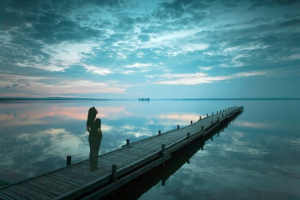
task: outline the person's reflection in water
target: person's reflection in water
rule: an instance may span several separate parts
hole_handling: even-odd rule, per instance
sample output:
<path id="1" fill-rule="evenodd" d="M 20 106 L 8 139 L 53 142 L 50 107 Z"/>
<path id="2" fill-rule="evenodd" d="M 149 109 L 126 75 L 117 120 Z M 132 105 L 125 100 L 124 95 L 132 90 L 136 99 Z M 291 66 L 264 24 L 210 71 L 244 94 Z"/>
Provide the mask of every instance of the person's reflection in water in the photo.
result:
<path id="1" fill-rule="evenodd" d="M 87 130 L 89 133 L 89 138 L 90 152 L 89 156 L 90 164 L 90 170 L 93 171 L 97 169 L 98 165 L 98 156 L 101 142 L 102 138 L 101 123 L 101 121 L 98 117 L 96 120 L 97 110 L 94 108 L 96 107 L 93 107 L 89 109 L 88 113 L 87 126 Z"/>

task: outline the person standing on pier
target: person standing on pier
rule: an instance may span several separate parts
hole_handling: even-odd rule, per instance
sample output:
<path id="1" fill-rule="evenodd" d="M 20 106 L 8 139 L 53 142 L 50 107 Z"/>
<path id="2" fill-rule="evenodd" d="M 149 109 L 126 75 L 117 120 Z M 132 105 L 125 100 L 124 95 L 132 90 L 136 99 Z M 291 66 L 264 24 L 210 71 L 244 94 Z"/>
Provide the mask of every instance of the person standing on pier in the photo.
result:
<path id="1" fill-rule="evenodd" d="M 98 165 L 98 156 L 101 143 L 102 139 L 101 123 L 101 119 L 97 118 L 96 117 L 96 116 L 98 112 L 95 107 L 91 107 L 88 112 L 87 123 L 87 130 L 89 133 L 89 137 L 88 137 L 90 148 L 90 152 L 89 156 L 90 162 L 90 170 L 92 171 L 97 169 Z"/>

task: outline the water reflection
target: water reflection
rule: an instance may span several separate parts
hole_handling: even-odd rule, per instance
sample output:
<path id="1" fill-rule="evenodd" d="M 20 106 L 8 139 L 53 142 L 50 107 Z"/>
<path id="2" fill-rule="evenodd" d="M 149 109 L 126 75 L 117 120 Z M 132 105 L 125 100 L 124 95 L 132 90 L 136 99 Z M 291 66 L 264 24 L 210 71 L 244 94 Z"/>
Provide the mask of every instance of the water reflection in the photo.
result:
<path id="1" fill-rule="evenodd" d="M 235 119 L 238 116 L 235 116 L 230 119 L 222 123 L 222 125 L 217 128 L 209 134 L 204 137 L 205 138 L 198 139 L 194 141 L 187 146 L 176 152 L 172 153 L 172 158 L 165 163 L 151 170 L 145 174 L 132 181 L 127 185 L 112 193 L 103 198 L 107 200 L 116 199 L 129 199 L 131 200 L 138 199 L 146 192 L 154 186 L 160 182 L 162 186 L 166 185 L 169 178 L 185 164 L 190 164 L 190 160 L 200 149 L 203 150 L 206 143 L 209 140 L 213 141 L 213 137 L 216 135 L 217 137 L 229 125 L 231 121 Z"/>
<path id="2" fill-rule="evenodd" d="M 31 125 L 46 124 L 50 123 L 49 120 L 59 119 L 68 120 L 77 120 L 82 121 L 86 120 L 85 114 L 89 107 L 80 105 L 78 107 L 70 106 L 64 104 L 54 105 L 47 105 L 43 104 L 43 106 L 38 105 L 34 104 L 23 105 L 23 107 L 20 107 L 20 104 L 0 104 L 0 117 L 1 127 L 6 126 L 14 126 Z M 103 118 L 116 119 L 131 115 L 124 106 L 103 106 L 99 117 Z"/>
<path id="3" fill-rule="evenodd" d="M 66 162 L 66 155 L 70 154 L 72 158 L 72 163 L 89 159 L 90 151 L 85 121 L 88 109 L 92 106 L 101 109 L 100 117 L 103 134 L 99 154 L 110 151 L 125 144 L 126 140 L 135 141 L 156 134 L 158 130 L 166 131 L 175 128 L 177 124 L 186 125 L 192 120 L 196 120 L 197 115 L 204 115 L 230 106 L 243 105 L 245 110 L 215 141 L 206 141 L 204 150 L 194 154 L 189 165 L 185 164 L 174 174 L 169 178 L 165 187 L 157 184 L 141 196 L 140 200 L 151 199 L 197 199 L 201 196 L 205 199 L 261 199 L 262 195 L 269 199 L 300 199 L 299 185 L 300 181 L 300 161 L 296 159 L 300 152 L 300 126 L 299 122 L 300 116 L 299 101 L 151 101 L 145 105 L 134 101 L 96 101 L 70 101 L 66 102 L 40 101 L 24 102 L 0 103 L 0 181 L 11 183 L 65 166 Z"/>
<path id="4" fill-rule="evenodd" d="M 12 183 L 65 166 L 66 155 L 71 155 L 74 162 L 89 158 L 89 156 L 94 157 L 93 155 L 99 153 L 100 143 L 88 139 L 88 134 L 85 129 L 86 112 L 90 106 L 80 102 L 76 103 L 72 102 L 63 103 L 41 102 L 34 102 L 0 103 L 0 178 L 1 182 L 7 182 Z M 109 133 L 116 127 L 114 123 L 108 124 L 112 121 L 117 121 L 121 118 L 131 115 L 122 104 L 112 105 L 110 104 L 101 106 L 101 112 L 99 116 L 104 118 L 107 124 L 103 124 L 102 128 Z M 118 140 L 108 137 L 104 150 L 108 151 L 114 148 L 118 147 Z M 93 147 L 91 152 L 89 148 L 89 143 Z M 99 136 L 92 136 L 89 138 L 94 138 Z M 100 141 L 97 137 L 95 141 Z M 10 177 L 5 175 L 10 173 Z"/>

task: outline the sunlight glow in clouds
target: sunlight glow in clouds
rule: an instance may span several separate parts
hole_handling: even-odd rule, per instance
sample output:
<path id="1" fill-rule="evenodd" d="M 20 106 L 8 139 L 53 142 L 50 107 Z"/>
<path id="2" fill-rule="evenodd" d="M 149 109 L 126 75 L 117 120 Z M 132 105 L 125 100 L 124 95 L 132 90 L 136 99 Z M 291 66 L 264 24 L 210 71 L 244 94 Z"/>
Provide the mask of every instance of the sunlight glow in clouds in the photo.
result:
<path id="1" fill-rule="evenodd" d="M 221 81 L 239 78 L 245 77 L 256 76 L 262 76 L 266 75 L 266 72 L 262 71 L 256 71 L 252 72 L 243 72 L 230 75 L 222 76 L 209 76 L 208 74 L 200 72 L 196 73 L 176 74 L 165 74 L 160 76 L 161 78 L 172 79 L 170 80 L 164 80 L 155 82 L 156 84 L 171 85 L 195 85 L 207 83 L 212 83 L 217 81 Z"/>
<path id="2" fill-rule="evenodd" d="M 68 80 L 64 80 L 56 78 L 39 77 L 27 76 L 18 76 L 6 74 L 0 75 L 1 79 L 0 84 L 0 88 L 5 88 L 9 87 L 13 91 L 17 92 L 20 90 L 27 93 L 32 95 L 37 94 L 41 96 L 51 96 L 59 94 L 59 95 L 82 94 L 90 94 L 94 93 L 99 94 L 108 93 L 115 94 L 113 93 L 121 94 L 126 91 L 126 86 L 118 87 L 115 83 L 103 82 L 97 82 L 86 80 L 80 80 L 76 81 Z M 53 83 L 44 82 L 47 80 Z"/>

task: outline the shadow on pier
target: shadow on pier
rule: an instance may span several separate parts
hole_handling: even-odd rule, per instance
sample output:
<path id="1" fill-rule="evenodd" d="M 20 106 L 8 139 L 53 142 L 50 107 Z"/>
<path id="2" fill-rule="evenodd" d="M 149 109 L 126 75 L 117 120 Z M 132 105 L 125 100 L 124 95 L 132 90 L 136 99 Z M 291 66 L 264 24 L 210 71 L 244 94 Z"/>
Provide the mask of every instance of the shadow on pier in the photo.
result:
<path id="1" fill-rule="evenodd" d="M 154 168 L 153 169 L 134 180 L 117 190 L 101 199 L 110 200 L 117 199 L 121 200 L 122 199 L 129 199 L 134 200 L 139 198 L 143 194 L 149 190 L 154 186 L 160 183 L 164 186 L 167 182 L 168 178 L 174 174 L 178 170 L 186 163 L 189 163 L 190 158 L 196 153 L 200 150 L 204 150 L 203 149 L 207 140 L 213 140 L 213 136 L 218 136 L 239 114 L 238 114 L 225 121 L 211 132 L 207 135 L 201 138 L 197 139 L 188 145 L 172 154 L 172 158 L 165 162 L 164 164 Z"/>

